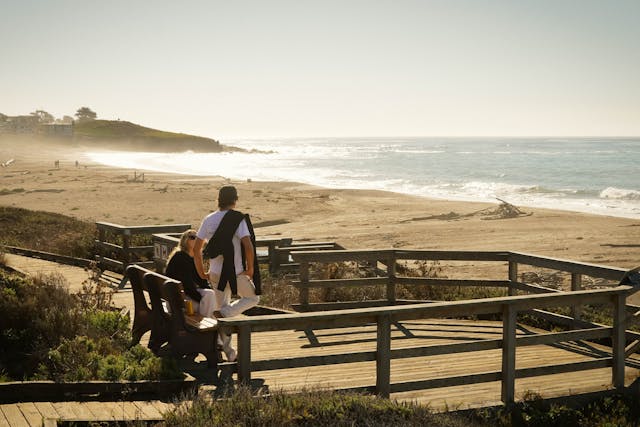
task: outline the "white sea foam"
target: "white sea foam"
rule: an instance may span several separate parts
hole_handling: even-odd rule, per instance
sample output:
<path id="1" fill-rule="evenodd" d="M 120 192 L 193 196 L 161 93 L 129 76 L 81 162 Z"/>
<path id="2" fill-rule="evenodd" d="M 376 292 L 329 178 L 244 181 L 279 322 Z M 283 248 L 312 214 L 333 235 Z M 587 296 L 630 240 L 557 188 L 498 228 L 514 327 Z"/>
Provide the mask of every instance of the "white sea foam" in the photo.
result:
<path id="1" fill-rule="evenodd" d="M 640 200 L 640 191 L 627 189 L 616 188 L 612 187 L 608 187 L 600 193 L 599 197 L 605 199 L 613 199 Z"/>
<path id="2" fill-rule="evenodd" d="M 183 174 L 269 181 L 293 181 L 333 188 L 377 189 L 422 196 L 454 200 L 494 202 L 499 198 L 524 207 L 542 207 L 625 217 L 640 218 L 640 190 L 634 174 L 629 172 L 640 162 L 640 144 L 636 141 L 607 140 L 603 142 L 568 140 L 558 149 L 559 142 L 550 143 L 544 140 L 491 140 L 367 138 L 315 138 L 311 139 L 259 139 L 228 141 L 223 143 L 265 151 L 261 153 L 228 152 L 208 154 L 187 152 L 175 153 L 89 152 L 90 159 L 100 163 L 132 169 L 162 171 Z M 614 152 L 603 157 L 602 151 Z"/>

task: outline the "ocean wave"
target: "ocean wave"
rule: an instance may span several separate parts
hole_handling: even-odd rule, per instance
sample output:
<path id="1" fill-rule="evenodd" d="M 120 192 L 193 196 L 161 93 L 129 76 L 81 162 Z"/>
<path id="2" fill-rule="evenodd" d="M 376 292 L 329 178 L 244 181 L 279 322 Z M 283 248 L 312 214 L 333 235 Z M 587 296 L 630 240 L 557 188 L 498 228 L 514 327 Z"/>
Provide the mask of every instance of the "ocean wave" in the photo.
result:
<path id="1" fill-rule="evenodd" d="M 608 187 L 600 192 L 599 197 L 603 199 L 629 200 L 640 200 L 640 191 L 636 190 L 618 188 L 612 187 Z"/>
<path id="2" fill-rule="evenodd" d="M 496 197 L 521 206 L 543 207 L 640 218 L 640 193 L 632 176 L 620 167 L 621 163 L 635 165 L 640 153 L 613 159 L 602 155 L 594 165 L 593 153 L 619 149 L 622 143 L 610 148 L 611 143 L 595 147 L 591 143 L 585 153 L 565 156 L 576 147 L 552 147 L 538 141 L 530 141 L 524 146 L 481 140 L 429 140 L 409 139 L 406 144 L 395 138 L 379 139 L 317 138 L 313 139 L 247 139 L 227 143 L 249 149 L 255 148 L 269 153 L 149 153 L 115 152 L 88 153 L 91 160 L 113 166 L 207 176 L 222 176 L 232 179 L 263 181 L 292 181 L 333 188 L 377 189 L 435 198 L 496 203 Z M 585 164 L 592 165 L 587 168 L 576 167 Z M 550 162 L 547 156 L 555 156 Z M 514 161 L 505 161 L 512 156 Z"/>
<path id="3" fill-rule="evenodd" d="M 443 150 L 430 150 L 410 149 L 398 149 L 396 150 L 392 151 L 396 153 L 411 154 L 441 154 L 446 152 Z"/>

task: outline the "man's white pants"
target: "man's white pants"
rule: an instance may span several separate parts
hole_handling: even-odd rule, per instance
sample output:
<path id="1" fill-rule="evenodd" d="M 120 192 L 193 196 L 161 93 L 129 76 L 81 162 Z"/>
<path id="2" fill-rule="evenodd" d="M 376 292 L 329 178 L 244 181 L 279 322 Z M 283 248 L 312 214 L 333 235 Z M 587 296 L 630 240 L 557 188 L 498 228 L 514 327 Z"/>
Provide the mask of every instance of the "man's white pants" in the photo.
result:
<path id="1" fill-rule="evenodd" d="M 257 306 L 260 297 L 256 295 L 254 284 L 247 275 L 237 275 L 237 292 L 241 299 L 231 302 L 231 289 L 228 283 L 223 291 L 218 290 L 217 286 L 219 279 L 219 275 L 211 273 L 209 277 L 210 283 L 215 293 L 215 306 L 214 311 L 220 311 L 223 317 L 232 317 L 240 314 L 252 307 Z"/>
<path id="2" fill-rule="evenodd" d="M 192 301 L 194 312 L 197 312 L 201 315 L 207 317 L 213 317 L 213 313 L 216 309 L 216 294 L 214 290 L 208 289 L 199 288 L 196 290 L 200 293 L 201 297 L 200 302 Z"/>
<path id="3" fill-rule="evenodd" d="M 215 306 L 214 311 L 220 311 L 223 317 L 232 317 L 240 314 L 259 303 L 259 297 L 255 292 L 255 286 L 247 275 L 237 275 L 237 292 L 241 299 L 231 302 L 231 288 L 228 283 L 223 291 L 218 290 L 217 287 L 219 280 L 219 275 L 211 273 L 209 276 L 210 283 L 215 293 Z M 227 334 L 219 333 L 218 338 L 219 344 L 221 344 L 228 360 L 233 362 L 238 354 L 231 344 L 231 337 Z"/>

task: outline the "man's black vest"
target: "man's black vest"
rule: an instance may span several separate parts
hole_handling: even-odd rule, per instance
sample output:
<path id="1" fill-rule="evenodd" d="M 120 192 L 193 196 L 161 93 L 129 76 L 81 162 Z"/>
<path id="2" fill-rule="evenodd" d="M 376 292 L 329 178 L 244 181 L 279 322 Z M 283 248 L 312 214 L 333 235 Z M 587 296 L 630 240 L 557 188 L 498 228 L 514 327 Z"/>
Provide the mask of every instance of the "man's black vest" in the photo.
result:
<path id="1" fill-rule="evenodd" d="M 237 294 L 237 281 L 235 267 L 235 260 L 233 242 L 233 237 L 242 220 L 245 219 L 248 227 L 253 248 L 254 268 L 253 279 L 256 295 L 260 295 L 261 291 L 261 281 L 256 249 L 256 243 L 254 231 L 248 214 L 233 210 L 229 210 L 224 216 L 214 234 L 207 244 L 203 251 L 204 255 L 211 259 L 221 255 L 223 256 L 223 263 L 219 281 L 217 285 L 218 290 L 224 291 L 227 281 L 231 287 L 232 294 Z M 244 248 L 241 244 L 242 256 L 242 265 L 246 271 L 246 257 Z"/>

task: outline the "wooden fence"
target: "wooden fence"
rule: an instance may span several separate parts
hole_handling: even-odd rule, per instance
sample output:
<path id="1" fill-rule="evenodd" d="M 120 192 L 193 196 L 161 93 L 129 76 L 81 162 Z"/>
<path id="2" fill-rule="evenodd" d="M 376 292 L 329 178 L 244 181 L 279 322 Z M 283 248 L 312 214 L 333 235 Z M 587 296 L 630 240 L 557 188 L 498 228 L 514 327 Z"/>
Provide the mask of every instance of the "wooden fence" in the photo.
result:
<path id="1" fill-rule="evenodd" d="M 258 254 L 258 260 L 260 264 L 268 264 L 270 273 L 275 274 L 284 271 L 289 271 L 293 268 L 298 268 L 298 263 L 291 263 L 290 256 L 291 252 L 303 250 L 330 250 L 343 248 L 335 242 L 294 242 L 292 238 L 280 238 L 257 238 L 256 243 Z M 179 243 L 180 233 L 160 233 L 152 235 L 153 248 L 154 252 L 153 261 L 156 271 L 163 271 L 169 254 L 175 246 Z M 266 254 L 259 249 L 266 248 Z"/>
<path id="2" fill-rule="evenodd" d="M 511 252 L 428 251 L 384 250 L 380 251 L 332 251 L 291 253 L 300 264 L 300 281 L 295 284 L 300 290 L 300 307 L 310 312 L 270 316 L 255 316 L 239 319 L 219 319 L 222 330 L 238 333 L 238 377 L 241 382 L 250 382 L 252 369 L 257 371 L 371 361 L 376 361 L 376 384 L 361 389 L 387 396 L 391 393 L 494 381 L 502 381 L 502 402 L 513 403 L 515 395 L 515 379 L 608 367 L 612 367 L 612 385 L 619 390 L 624 387 L 625 358 L 639 347 L 640 334 L 626 330 L 626 325 L 637 320 L 638 307 L 626 305 L 626 297 L 639 289 L 621 285 L 606 289 L 580 290 L 582 274 L 619 281 L 627 270 Z M 251 333 L 266 331 L 324 329 L 368 325 L 377 324 L 377 350 L 373 351 L 251 362 Z M 459 317 L 501 313 L 503 321 L 502 339 L 448 344 L 415 348 L 391 349 L 391 324 L 397 321 L 444 317 Z M 392 384 L 390 380 L 390 359 L 481 351 L 502 348 L 502 371 Z M 609 339 L 612 347 L 612 356 L 565 364 L 516 369 L 516 347 L 593 339 Z M 398 260 L 440 260 L 500 262 L 505 265 L 506 280 L 437 279 L 396 276 L 395 267 Z M 508 288 L 509 296 L 474 300 L 396 305 L 396 284 L 412 285 L 496 286 Z M 385 306 L 322 311 L 311 310 L 332 308 L 327 304 L 313 306 L 308 299 L 309 288 L 368 286 L 383 285 L 387 288 Z M 386 267 L 386 276 L 352 279 L 310 280 L 309 263 L 326 263 L 352 261 L 374 264 L 383 263 Z M 572 276 L 572 292 L 564 292 L 519 282 L 517 271 L 520 264 L 549 268 L 569 272 Z M 540 315 L 557 322 L 570 324 L 575 330 L 516 337 L 516 315 L 526 312 Z M 585 304 L 607 304 L 612 306 L 612 326 L 585 322 L 579 319 L 580 307 Z M 577 317 L 561 316 L 545 310 L 554 307 L 570 307 Z M 515 295 L 516 291 L 526 291 L 529 295 Z"/>
<path id="3" fill-rule="evenodd" d="M 190 228 L 190 224 L 155 225 L 147 226 L 129 226 L 104 222 L 96 222 L 96 226 L 98 230 L 98 238 L 95 242 L 97 249 L 103 253 L 115 253 L 115 258 L 108 256 L 99 256 L 98 260 L 101 266 L 108 269 L 119 272 L 124 272 L 127 266 L 133 263 L 146 267 L 154 266 L 154 262 L 151 258 L 155 247 L 151 245 L 137 246 L 132 246 L 132 236 L 137 235 L 150 235 L 158 233 L 181 233 Z M 147 256 L 150 260 L 141 262 L 132 262 L 132 256 L 133 254 Z M 115 236 L 121 236 L 122 244 L 117 243 L 113 241 Z"/>

